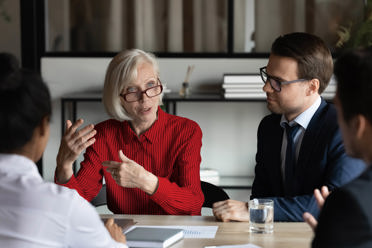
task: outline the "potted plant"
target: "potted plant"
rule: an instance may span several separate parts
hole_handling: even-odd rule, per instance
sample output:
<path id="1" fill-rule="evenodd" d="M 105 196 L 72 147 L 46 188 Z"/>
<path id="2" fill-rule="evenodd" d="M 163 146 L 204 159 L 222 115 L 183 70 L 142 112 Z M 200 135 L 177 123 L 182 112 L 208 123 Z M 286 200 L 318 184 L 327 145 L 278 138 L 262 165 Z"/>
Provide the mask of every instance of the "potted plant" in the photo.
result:
<path id="1" fill-rule="evenodd" d="M 339 39 L 336 44 L 336 47 L 342 50 L 345 50 L 354 48 L 372 46 L 372 0 L 364 0 L 364 16 L 363 20 L 357 23 L 350 22 L 349 26 L 340 26 L 337 32 Z"/>

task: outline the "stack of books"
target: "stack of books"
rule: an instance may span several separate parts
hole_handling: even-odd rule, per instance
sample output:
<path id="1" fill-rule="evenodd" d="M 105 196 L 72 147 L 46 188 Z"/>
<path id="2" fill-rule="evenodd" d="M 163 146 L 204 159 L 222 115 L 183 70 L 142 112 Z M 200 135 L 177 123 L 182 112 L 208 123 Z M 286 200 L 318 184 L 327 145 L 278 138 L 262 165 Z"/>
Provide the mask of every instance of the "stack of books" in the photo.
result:
<path id="1" fill-rule="evenodd" d="M 168 85 L 164 84 L 163 85 L 163 93 L 166 94 L 171 93 L 171 89 L 166 86 Z"/>
<path id="2" fill-rule="evenodd" d="M 227 98 L 260 99 L 265 99 L 266 95 L 263 89 L 264 85 L 261 78 L 259 74 L 223 74 L 223 82 L 222 87 L 224 91 L 224 97 Z"/>
<path id="3" fill-rule="evenodd" d="M 263 89 L 264 85 L 260 76 L 261 75 L 249 74 L 224 74 L 222 87 L 224 91 L 224 97 L 227 98 L 257 99 L 266 99 L 266 95 Z M 321 95 L 324 99 L 328 100 L 332 100 L 334 98 L 336 91 L 336 83 L 334 78 L 332 77 L 327 87 Z"/>
<path id="4" fill-rule="evenodd" d="M 324 99 L 328 100 L 332 100 L 334 98 L 336 91 L 336 82 L 334 78 L 335 77 L 332 77 L 328 85 L 324 91 L 321 95 Z"/>
<path id="5" fill-rule="evenodd" d="M 220 179 L 219 172 L 215 170 L 206 168 L 200 170 L 200 180 L 203 181 L 208 182 L 215 185 L 219 185 Z"/>

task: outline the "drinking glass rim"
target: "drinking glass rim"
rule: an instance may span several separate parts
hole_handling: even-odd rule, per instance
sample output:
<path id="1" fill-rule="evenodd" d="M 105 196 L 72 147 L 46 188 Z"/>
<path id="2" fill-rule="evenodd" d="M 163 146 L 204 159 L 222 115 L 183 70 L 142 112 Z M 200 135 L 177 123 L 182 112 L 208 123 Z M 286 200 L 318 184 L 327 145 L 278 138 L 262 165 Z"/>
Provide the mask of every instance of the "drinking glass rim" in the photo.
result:
<path id="1" fill-rule="evenodd" d="M 252 203 L 253 206 L 254 204 L 255 206 L 255 200 L 257 200 L 259 205 L 273 205 L 273 200 L 271 199 L 257 198 L 255 198 L 251 200 L 248 202 Z M 249 204 L 250 206 L 251 204 Z"/>

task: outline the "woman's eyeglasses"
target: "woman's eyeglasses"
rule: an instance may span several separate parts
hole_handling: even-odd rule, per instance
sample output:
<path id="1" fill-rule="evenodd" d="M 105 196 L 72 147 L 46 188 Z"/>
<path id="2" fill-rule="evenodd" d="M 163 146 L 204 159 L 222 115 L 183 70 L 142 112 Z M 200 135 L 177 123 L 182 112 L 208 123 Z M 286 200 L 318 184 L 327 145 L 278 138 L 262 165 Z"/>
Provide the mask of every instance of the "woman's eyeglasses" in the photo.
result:
<path id="1" fill-rule="evenodd" d="M 131 92 L 119 95 L 127 102 L 134 102 L 139 101 L 142 97 L 143 94 L 147 94 L 145 95 L 150 98 L 157 96 L 161 94 L 163 90 L 163 88 L 161 84 L 158 85 L 142 91 Z"/>

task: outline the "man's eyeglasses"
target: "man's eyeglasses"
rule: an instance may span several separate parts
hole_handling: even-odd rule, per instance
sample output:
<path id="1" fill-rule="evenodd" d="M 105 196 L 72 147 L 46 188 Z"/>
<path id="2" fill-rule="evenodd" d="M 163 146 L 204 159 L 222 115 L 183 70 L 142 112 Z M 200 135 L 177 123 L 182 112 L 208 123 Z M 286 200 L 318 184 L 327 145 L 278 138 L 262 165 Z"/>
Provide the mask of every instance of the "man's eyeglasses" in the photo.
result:
<path id="1" fill-rule="evenodd" d="M 142 97 L 143 94 L 147 94 L 145 95 L 150 98 L 157 96 L 161 94 L 163 90 L 163 88 L 161 84 L 158 85 L 153 87 L 151 87 L 145 90 L 141 91 L 125 93 L 126 94 L 120 94 L 120 96 L 122 96 L 126 102 L 134 102 L 139 101 Z M 160 80 L 159 81 L 160 83 Z"/>
<path id="2" fill-rule="evenodd" d="M 285 84 L 289 84 L 298 82 L 309 81 L 306 79 L 300 79 L 289 81 L 281 81 L 278 79 L 267 74 L 266 70 L 266 66 L 261 68 L 260 69 L 260 74 L 261 78 L 265 84 L 268 81 L 273 89 L 278 92 L 282 91 L 281 90 L 281 85 Z"/>

